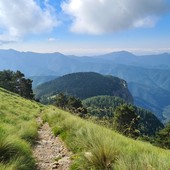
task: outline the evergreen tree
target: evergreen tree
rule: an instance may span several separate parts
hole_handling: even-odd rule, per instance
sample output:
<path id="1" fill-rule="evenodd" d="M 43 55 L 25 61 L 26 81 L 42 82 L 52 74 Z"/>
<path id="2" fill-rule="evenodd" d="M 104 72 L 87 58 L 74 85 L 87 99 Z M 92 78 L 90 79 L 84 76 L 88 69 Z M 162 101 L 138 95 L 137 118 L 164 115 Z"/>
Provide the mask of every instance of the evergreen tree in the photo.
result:
<path id="1" fill-rule="evenodd" d="M 83 107 L 82 104 L 81 100 L 77 98 L 76 98 L 73 96 L 69 96 L 68 99 L 68 108 L 72 109 L 73 108 L 77 109 L 78 108 Z"/>
<path id="2" fill-rule="evenodd" d="M 170 122 L 169 122 L 164 129 L 160 130 L 157 134 L 156 139 L 156 143 L 157 141 L 158 145 L 164 148 L 170 149 Z"/>
<path id="3" fill-rule="evenodd" d="M 56 97 L 56 101 L 55 105 L 58 107 L 62 108 L 66 108 L 67 104 L 68 104 L 68 100 L 66 95 L 63 94 L 65 93 L 59 93 Z"/>
<path id="4" fill-rule="evenodd" d="M 63 93 L 59 93 L 56 97 L 55 105 L 58 107 L 62 108 L 63 109 L 67 109 L 73 113 L 80 114 L 81 116 L 85 116 L 83 115 L 87 114 L 87 109 L 83 107 L 81 100 L 73 96 L 68 96 Z"/>
<path id="5" fill-rule="evenodd" d="M 127 136 L 133 137 L 137 137 L 139 132 L 137 129 L 138 125 L 139 116 L 135 113 L 135 110 L 133 106 L 127 104 L 123 104 L 123 105 L 118 106 L 115 111 L 114 116 L 114 125 L 116 129 Z"/>
<path id="6" fill-rule="evenodd" d="M 25 78 L 24 74 L 19 71 L 14 72 L 9 70 L 3 70 L 5 71 L 0 71 L 0 87 L 1 87 L 8 90 L 13 92 L 16 93 L 17 93 L 23 97 L 30 99 L 33 99 L 34 97 L 34 95 L 32 89 L 32 80 L 28 79 Z"/>

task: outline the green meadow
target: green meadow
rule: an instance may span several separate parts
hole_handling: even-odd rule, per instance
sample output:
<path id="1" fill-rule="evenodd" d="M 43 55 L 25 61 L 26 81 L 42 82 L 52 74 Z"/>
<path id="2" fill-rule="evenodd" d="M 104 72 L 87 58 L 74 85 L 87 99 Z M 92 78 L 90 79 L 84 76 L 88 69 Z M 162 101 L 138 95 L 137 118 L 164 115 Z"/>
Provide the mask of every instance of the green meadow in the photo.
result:
<path id="1" fill-rule="evenodd" d="M 40 115 L 44 122 L 48 122 L 55 136 L 59 135 L 63 139 L 67 146 L 72 152 L 72 164 L 70 168 L 72 170 L 124 170 L 170 170 L 170 150 L 166 150 L 153 146 L 148 143 L 131 139 L 123 136 L 116 132 L 82 119 L 67 112 L 59 109 L 53 106 L 44 106 L 33 101 L 22 98 L 17 95 L 0 88 L 0 170 L 31 170 L 36 169 L 36 163 L 33 157 L 32 150 L 38 135 L 37 130 L 38 130 L 38 126 L 36 122 L 36 117 Z"/>

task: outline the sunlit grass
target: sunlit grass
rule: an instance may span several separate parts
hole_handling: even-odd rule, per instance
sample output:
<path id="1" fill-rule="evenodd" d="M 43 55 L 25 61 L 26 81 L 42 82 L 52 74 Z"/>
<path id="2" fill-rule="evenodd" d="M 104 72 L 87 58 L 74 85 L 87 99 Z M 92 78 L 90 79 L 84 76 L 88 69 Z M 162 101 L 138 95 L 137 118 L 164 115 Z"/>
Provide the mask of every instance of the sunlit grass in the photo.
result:
<path id="1" fill-rule="evenodd" d="M 155 147 L 148 143 L 134 140 L 123 136 L 113 131 L 103 127 L 81 119 L 66 112 L 51 106 L 49 107 L 45 107 L 39 104 L 27 100 L 7 91 L 0 89 L 0 162 L 0 170 L 31 170 L 35 169 L 35 161 L 32 156 L 32 146 L 37 137 L 38 126 L 35 119 L 41 112 L 44 123 L 46 120 L 50 125 L 55 135 L 59 135 L 66 143 L 68 147 L 73 153 L 72 157 L 73 161 L 71 168 L 73 170 L 112 170 L 110 169 L 119 170 L 170 170 L 170 151 Z"/>
<path id="2" fill-rule="evenodd" d="M 73 163 L 71 169 L 76 170 L 88 169 L 95 170 L 109 170 L 111 169 L 120 170 L 170 170 L 170 151 L 155 147 L 148 143 L 131 139 L 123 136 L 111 130 L 81 119 L 66 112 L 53 107 L 48 107 L 44 112 L 43 117 L 42 115 L 44 121 L 48 121 L 53 129 L 55 135 L 60 135 L 61 138 L 64 139 L 68 147 L 72 150 L 75 155 L 73 157 Z"/>
<path id="3" fill-rule="evenodd" d="M 32 155 L 32 149 L 31 145 L 33 145 L 37 137 L 38 133 L 37 134 L 38 126 L 35 119 L 38 115 L 40 113 L 41 109 L 42 106 L 32 101 L 30 101 L 20 97 L 17 95 L 0 88 L 0 169 L 9 170 L 26 170 L 35 169 L 35 161 Z"/>

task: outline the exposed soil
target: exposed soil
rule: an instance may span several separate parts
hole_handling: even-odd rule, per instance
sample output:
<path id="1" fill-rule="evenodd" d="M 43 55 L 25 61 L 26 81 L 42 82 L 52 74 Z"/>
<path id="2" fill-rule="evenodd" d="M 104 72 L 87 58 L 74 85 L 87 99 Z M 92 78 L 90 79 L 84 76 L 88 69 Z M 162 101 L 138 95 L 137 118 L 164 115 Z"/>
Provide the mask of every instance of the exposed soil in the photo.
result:
<path id="1" fill-rule="evenodd" d="M 36 120 L 42 125 L 39 130 L 38 132 L 39 136 L 36 146 L 34 148 L 33 152 L 34 156 L 37 161 L 37 170 L 68 170 L 71 163 L 70 158 L 71 154 L 66 147 L 59 137 L 56 137 L 52 134 L 51 129 L 47 123 L 42 124 L 42 121 L 40 117 Z"/>

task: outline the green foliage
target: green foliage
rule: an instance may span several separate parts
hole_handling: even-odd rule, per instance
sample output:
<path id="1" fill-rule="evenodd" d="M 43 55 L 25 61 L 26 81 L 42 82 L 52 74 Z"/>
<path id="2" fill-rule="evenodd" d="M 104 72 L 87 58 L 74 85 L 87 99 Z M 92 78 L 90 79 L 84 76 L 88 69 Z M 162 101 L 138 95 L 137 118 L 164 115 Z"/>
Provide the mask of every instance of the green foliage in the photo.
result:
<path id="1" fill-rule="evenodd" d="M 164 148 L 170 149 L 170 122 L 169 122 L 164 129 L 160 130 L 157 134 L 156 139 L 156 143 L 157 141 L 158 146 L 160 146 Z"/>
<path id="2" fill-rule="evenodd" d="M 138 122 L 140 117 L 135 113 L 135 109 L 131 106 L 127 104 L 123 104 L 123 105 L 116 107 L 116 109 L 114 115 L 114 125 L 116 129 L 117 130 L 126 135 L 127 136 L 132 137 L 136 137 L 140 134 L 135 133 L 137 132 Z"/>
<path id="3" fill-rule="evenodd" d="M 140 116 L 138 128 L 140 131 L 140 133 L 146 136 L 155 136 L 156 132 L 157 132 L 161 129 L 165 127 L 164 126 L 156 116 L 151 112 L 144 109 L 140 108 L 134 106 L 135 110 L 136 113 Z"/>
<path id="4" fill-rule="evenodd" d="M 155 147 L 148 143 L 130 139 L 119 134 L 113 131 L 108 129 L 84 120 L 69 113 L 54 107 L 49 107 L 44 110 L 42 117 L 44 121 L 48 121 L 51 127 L 59 129 L 59 134 L 66 143 L 68 147 L 72 150 L 74 154 L 72 158 L 73 163 L 71 169 L 74 170 L 89 170 L 87 169 L 96 170 L 149 170 L 153 169 L 158 170 L 170 169 L 170 150 L 165 150 Z"/>
<path id="5" fill-rule="evenodd" d="M 165 107 L 163 111 L 163 117 L 165 118 L 164 123 L 166 123 L 170 122 L 170 105 L 169 105 Z"/>
<path id="6" fill-rule="evenodd" d="M 87 108 L 88 113 L 93 116 L 99 117 L 100 118 L 104 117 L 111 118 L 114 116 L 114 112 L 116 107 L 125 103 L 125 101 L 120 98 L 113 96 L 97 96 L 93 97 L 83 100 L 83 106 Z"/>
<path id="7" fill-rule="evenodd" d="M 19 71 L 14 72 L 9 70 L 3 70 L 5 71 L 0 71 L 0 87 L 1 87 L 15 93 L 17 93 L 21 96 L 29 99 L 33 99 L 34 97 L 32 89 L 32 81 L 29 79 L 24 78 L 24 74 Z"/>
<path id="8" fill-rule="evenodd" d="M 68 102 L 67 96 L 62 93 L 60 93 L 56 96 L 56 100 L 55 104 L 56 106 L 61 108 L 65 108 Z"/>
<path id="9" fill-rule="evenodd" d="M 83 100 L 83 106 L 87 108 L 88 116 L 96 122 L 108 127 L 113 128 L 113 122 L 115 111 L 117 107 L 122 105 L 127 104 L 125 101 L 117 97 L 113 96 L 98 96 L 90 98 Z M 128 104 L 140 118 L 138 119 L 138 123 L 137 130 L 135 133 L 140 131 L 140 136 L 154 136 L 156 132 L 163 128 L 164 127 L 163 125 L 157 118 L 154 114 L 144 109 L 136 107 L 136 106 Z M 126 130 L 125 128 L 124 131 Z"/>
<path id="10" fill-rule="evenodd" d="M 83 115 L 87 113 L 87 110 L 84 108 L 80 99 L 76 98 L 73 96 L 69 96 L 62 93 L 61 93 L 57 95 L 56 94 L 56 99 L 54 103 L 54 105 L 60 108 L 68 110 L 74 113 L 80 114 L 84 114 Z"/>
<path id="11" fill-rule="evenodd" d="M 128 90 L 127 87 L 127 83 L 123 80 L 116 77 L 110 76 L 105 76 L 97 73 L 91 72 L 83 72 L 79 73 L 76 73 L 68 74 L 49 82 L 43 84 L 37 87 L 35 90 L 36 97 L 40 98 L 44 96 L 48 97 L 62 92 L 69 95 L 77 97 L 81 99 L 89 98 L 90 97 L 100 95 L 106 95 L 117 96 L 122 98 L 128 102 L 133 102 L 133 100 L 132 96 Z"/>
<path id="12" fill-rule="evenodd" d="M 77 109 L 81 107 L 83 107 L 81 100 L 72 96 L 69 96 L 68 99 L 68 108 L 71 109 Z"/>

